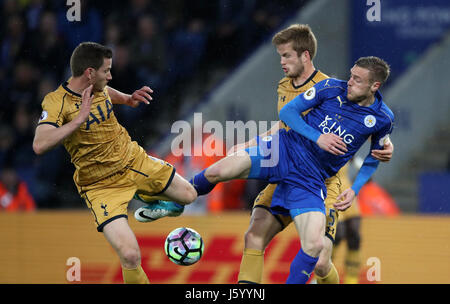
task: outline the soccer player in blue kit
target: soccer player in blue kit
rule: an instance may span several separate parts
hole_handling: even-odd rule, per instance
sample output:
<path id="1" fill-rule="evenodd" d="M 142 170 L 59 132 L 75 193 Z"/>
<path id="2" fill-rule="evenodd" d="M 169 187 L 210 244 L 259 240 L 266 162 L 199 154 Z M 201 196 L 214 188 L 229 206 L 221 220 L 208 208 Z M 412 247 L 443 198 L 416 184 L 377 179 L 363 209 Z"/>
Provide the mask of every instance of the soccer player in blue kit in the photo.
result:
<path id="1" fill-rule="evenodd" d="M 258 140 L 258 145 L 227 156 L 196 175 L 191 182 L 199 195 L 205 195 L 211 191 L 217 183 L 234 179 L 261 179 L 278 184 L 273 197 L 271 208 L 275 213 L 289 215 L 293 218 L 302 246 L 290 266 L 290 273 L 286 283 L 306 283 L 314 269 L 323 246 L 323 236 L 325 232 L 325 209 L 324 202 L 326 195 L 325 179 L 335 175 L 339 169 L 348 162 L 369 137 L 371 138 L 371 150 L 383 148 L 384 141 L 393 130 L 393 113 L 384 103 L 378 89 L 387 79 L 390 73 L 388 64 L 379 58 L 371 56 L 358 59 L 350 70 L 351 75 L 349 80 L 325 79 L 295 98 L 280 111 L 280 118 L 292 129 L 288 131 L 284 129 L 273 135 Z M 368 180 L 378 167 L 379 161 L 368 154 L 351 188 L 347 189 L 339 196 L 335 206 L 340 211 L 348 208 L 360 189 Z M 312 108 L 308 115 L 302 118 L 301 113 Z"/>

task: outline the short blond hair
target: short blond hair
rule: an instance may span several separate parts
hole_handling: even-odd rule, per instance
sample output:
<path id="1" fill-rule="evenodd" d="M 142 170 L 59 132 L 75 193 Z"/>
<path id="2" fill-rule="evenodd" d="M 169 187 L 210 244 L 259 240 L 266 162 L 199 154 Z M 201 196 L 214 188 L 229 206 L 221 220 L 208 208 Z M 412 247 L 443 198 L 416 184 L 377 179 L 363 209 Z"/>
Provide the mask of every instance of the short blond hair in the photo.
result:
<path id="1" fill-rule="evenodd" d="M 292 42 L 293 44 L 293 48 L 297 53 L 299 57 L 304 51 L 308 51 L 311 60 L 316 56 L 317 42 L 316 38 L 309 25 L 303 24 L 293 24 L 287 28 L 282 30 L 273 36 L 272 43 L 276 46 Z"/>

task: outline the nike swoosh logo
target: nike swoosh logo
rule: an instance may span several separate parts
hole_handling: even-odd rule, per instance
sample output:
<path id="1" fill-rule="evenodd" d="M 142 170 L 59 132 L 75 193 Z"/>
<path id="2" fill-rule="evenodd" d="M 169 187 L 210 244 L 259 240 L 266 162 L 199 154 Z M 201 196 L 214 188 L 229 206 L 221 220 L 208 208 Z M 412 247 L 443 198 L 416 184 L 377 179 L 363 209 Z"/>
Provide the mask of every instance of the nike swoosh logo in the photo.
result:
<path id="1" fill-rule="evenodd" d="M 155 219 L 146 215 L 145 216 L 145 212 L 143 209 L 140 213 L 139 211 L 139 216 L 140 216 L 147 219 L 154 220 L 155 220 Z"/>

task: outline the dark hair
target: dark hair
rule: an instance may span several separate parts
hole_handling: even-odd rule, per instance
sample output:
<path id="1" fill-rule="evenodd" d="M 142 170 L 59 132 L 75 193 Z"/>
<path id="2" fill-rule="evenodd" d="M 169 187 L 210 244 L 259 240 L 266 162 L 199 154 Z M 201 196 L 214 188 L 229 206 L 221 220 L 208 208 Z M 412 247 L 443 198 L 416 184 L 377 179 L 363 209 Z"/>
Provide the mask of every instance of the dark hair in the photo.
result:
<path id="1" fill-rule="evenodd" d="M 316 37 L 309 26 L 305 24 L 293 24 L 287 28 L 282 30 L 273 36 L 272 43 L 276 46 L 288 43 L 293 41 L 293 48 L 297 53 L 299 57 L 304 51 L 308 51 L 311 59 L 312 60 L 316 56 L 317 42 Z"/>
<path id="2" fill-rule="evenodd" d="M 93 42 L 81 42 L 75 49 L 72 54 L 70 61 L 70 65 L 73 77 L 78 77 L 82 75 L 84 71 L 88 68 L 93 68 L 97 70 L 102 66 L 105 58 L 112 58 L 112 50 L 109 48 L 97 43 Z"/>
<path id="3" fill-rule="evenodd" d="M 390 74 L 390 67 L 383 59 L 374 56 L 370 56 L 366 57 L 362 57 L 358 59 L 354 64 L 362 68 L 369 69 L 371 77 L 370 81 L 373 82 L 377 81 L 383 84 L 388 78 Z"/>

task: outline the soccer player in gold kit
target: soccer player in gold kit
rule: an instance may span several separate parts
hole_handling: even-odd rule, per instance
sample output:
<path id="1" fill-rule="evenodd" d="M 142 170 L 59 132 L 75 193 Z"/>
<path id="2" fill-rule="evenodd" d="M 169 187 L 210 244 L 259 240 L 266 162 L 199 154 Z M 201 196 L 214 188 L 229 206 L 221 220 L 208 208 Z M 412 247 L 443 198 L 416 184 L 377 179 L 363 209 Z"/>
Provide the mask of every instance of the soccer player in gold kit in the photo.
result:
<path id="1" fill-rule="evenodd" d="M 278 86 L 278 113 L 290 101 L 295 97 L 311 88 L 316 83 L 329 77 L 316 69 L 312 61 L 316 53 L 317 41 L 310 27 L 306 25 L 295 24 L 281 31 L 274 36 L 272 41 L 281 59 L 281 65 L 286 77 L 280 80 Z M 263 270 L 264 256 L 264 251 L 268 244 L 275 236 L 292 222 L 292 217 L 272 214 L 270 208 L 273 194 L 277 185 L 271 184 L 262 190 L 255 200 L 249 227 L 245 235 L 244 249 L 238 279 L 239 283 L 261 283 Z M 327 219 L 324 240 L 324 247 L 320 254 L 318 263 L 316 264 L 315 273 L 318 283 L 329 284 L 339 284 L 339 275 L 331 261 L 331 257 L 336 230 L 338 211 L 347 208 L 339 203 L 341 192 L 347 188 L 342 188 L 341 182 L 343 167 L 337 174 L 326 181 L 327 195 L 325 202 Z M 392 157 L 393 145 L 387 140 L 383 150 L 373 150 L 371 155 L 382 161 L 387 161 Z M 256 138 L 232 148 L 229 153 L 257 145 Z M 258 137 L 263 137 L 277 132 L 278 128 L 289 128 L 280 121 L 267 132 Z M 306 111 L 303 115 L 307 115 Z"/>
<path id="2" fill-rule="evenodd" d="M 136 192 L 162 199 L 174 201 L 177 203 L 158 201 L 150 203 L 145 216 L 153 220 L 165 216 L 176 216 L 182 213 L 185 204 L 193 202 L 197 197 L 196 192 L 190 183 L 177 174 L 171 164 L 150 156 L 136 142 L 132 141 L 126 130 L 118 123 L 113 110 L 113 104 L 123 104 L 135 107 L 142 102 L 148 104 L 153 90 L 145 86 L 131 95 L 125 94 L 106 85 L 111 80 L 112 52 L 109 48 L 93 42 L 84 42 L 75 48 L 70 59 L 72 77 L 54 91 L 46 95 L 42 103 L 43 110 L 34 136 L 33 149 L 37 154 L 41 154 L 62 143 L 70 155 L 75 168 L 74 181 L 80 195 L 92 212 L 98 231 L 102 232 L 119 257 L 123 272 L 124 283 L 148 283 L 149 281 L 141 266 L 140 250 L 135 236 L 128 224 L 127 215 L 127 205 Z"/>

